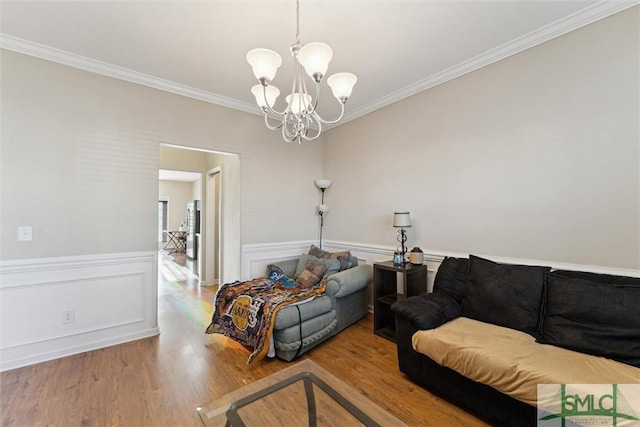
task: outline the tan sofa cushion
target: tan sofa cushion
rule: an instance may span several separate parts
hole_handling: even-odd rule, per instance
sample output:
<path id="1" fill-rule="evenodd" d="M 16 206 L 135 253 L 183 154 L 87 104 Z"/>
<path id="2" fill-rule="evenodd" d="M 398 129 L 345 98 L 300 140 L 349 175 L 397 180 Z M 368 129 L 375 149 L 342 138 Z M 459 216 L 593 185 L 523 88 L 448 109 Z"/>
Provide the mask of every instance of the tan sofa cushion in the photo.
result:
<path id="1" fill-rule="evenodd" d="M 478 321 L 463 317 L 459 317 L 435 329 L 419 331 L 412 336 L 413 348 L 443 366 L 450 368 L 475 381 L 486 384 L 520 401 L 536 406 L 537 384 L 631 384 L 638 383 L 640 376 L 640 369 L 629 365 L 601 357 L 584 354 L 549 345 L 535 343 L 534 337 L 523 332 Z"/>

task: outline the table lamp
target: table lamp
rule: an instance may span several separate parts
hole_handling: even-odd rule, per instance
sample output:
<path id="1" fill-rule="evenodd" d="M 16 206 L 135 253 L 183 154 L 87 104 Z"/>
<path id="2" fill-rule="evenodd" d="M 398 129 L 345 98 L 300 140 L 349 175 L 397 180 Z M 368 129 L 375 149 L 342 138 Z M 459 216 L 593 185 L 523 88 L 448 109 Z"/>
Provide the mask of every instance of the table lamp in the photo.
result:
<path id="1" fill-rule="evenodd" d="M 405 228 L 411 227 L 411 221 L 409 212 L 394 212 L 393 228 L 400 228 L 397 239 L 401 244 L 401 250 L 402 258 L 403 262 L 404 262 L 407 249 L 405 245 L 407 239 L 406 235 Z"/>

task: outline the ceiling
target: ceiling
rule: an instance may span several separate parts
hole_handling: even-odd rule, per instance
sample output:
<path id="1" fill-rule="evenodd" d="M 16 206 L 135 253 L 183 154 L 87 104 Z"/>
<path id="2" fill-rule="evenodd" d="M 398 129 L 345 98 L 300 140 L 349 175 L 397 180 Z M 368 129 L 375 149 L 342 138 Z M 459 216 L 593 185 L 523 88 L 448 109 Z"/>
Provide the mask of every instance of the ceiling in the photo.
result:
<path id="1" fill-rule="evenodd" d="M 281 89 L 283 99 L 291 84 L 293 67 L 287 49 L 295 40 L 295 2 L 262 0 L 228 1 L 0 1 L 0 47 L 237 109 L 260 114 L 249 88 L 257 83 L 244 56 L 252 48 L 267 47 L 280 53 L 284 61 L 273 83 Z M 634 5 L 637 1 L 552 0 L 358 1 L 317 0 L 300 2 L 300 34 L 302 43 L 321 40 L 332 46 L 334 54 L 328 73 L 348 71 L 358 75 L 358 82 L 347 104 L 347 121 L 588 24 Z M 319 111 L 328 120 L 338 113 L 337 103 L 323 81 Z M 284 99 L 275 104 L 282 109 Z"/>

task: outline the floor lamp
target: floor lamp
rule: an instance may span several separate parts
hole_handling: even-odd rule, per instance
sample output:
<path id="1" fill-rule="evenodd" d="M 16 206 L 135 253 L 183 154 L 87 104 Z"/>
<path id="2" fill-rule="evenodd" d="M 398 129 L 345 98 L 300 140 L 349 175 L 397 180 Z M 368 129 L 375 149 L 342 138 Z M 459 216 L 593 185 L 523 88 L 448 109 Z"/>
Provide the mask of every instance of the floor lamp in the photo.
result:
<path id="1" fill-rule="evenodd" d="M 328 212 L 328 207 L 324 203 L 324 194 L 325 190 L 331 186 L 332 181 L 325 179 L 315 179 L 315 184 L 321 191 L 321 203 L 318 208 L 318 213 L 320 216 L 320 231 L 319 248 L 322 249 L 322 235 L 323 231 L 324 213 Z"/>

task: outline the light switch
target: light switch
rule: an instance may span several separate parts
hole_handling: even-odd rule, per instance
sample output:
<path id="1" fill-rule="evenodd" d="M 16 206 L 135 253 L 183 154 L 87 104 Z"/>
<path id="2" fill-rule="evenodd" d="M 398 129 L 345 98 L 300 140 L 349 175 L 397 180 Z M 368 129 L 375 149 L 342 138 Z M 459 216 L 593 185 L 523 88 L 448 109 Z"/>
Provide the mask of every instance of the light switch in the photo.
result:
<path id="1" fill-rule="evenodd" d="M 31 241 L 32 239 L 32 226 L 19 226 L 18 229 L 18 241 Z"/>

